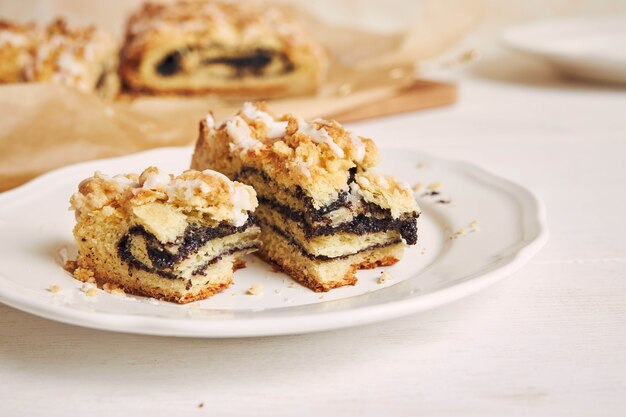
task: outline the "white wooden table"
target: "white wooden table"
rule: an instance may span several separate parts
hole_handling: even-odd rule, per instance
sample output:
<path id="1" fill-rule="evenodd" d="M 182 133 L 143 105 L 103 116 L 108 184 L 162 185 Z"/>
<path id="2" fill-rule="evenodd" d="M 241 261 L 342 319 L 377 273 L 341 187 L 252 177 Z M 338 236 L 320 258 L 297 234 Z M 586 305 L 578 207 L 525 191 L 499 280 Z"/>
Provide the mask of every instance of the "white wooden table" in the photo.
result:
<path id="1" fill-rule="evenodd" d="M 546 202 L 552 238 L 542 252 L 516 274 L 483 292 L 437 310 L 389 322 L 359 328 L 301 336 L 232 340 L 196 340 L 139 336 L 101 332 L 50 322 L 0 305 L 0 416 L 139 415 L 162 416 L 238 415 L 299 416 L 398 416 L 421 415 L 466 416 L 626 416 L 626 175 L 626 90 L 554 81 L 550 76 L 529 77 L 520 70 L 497 81 L 483 77 L 502 78 L 489 68 L 463 74 L 461 101 L 456 107 L 405 115 L 353 126 L 362 134 L 390 142 L 407 144 L 439 156 L 469 160 L 534 189 Z"/>

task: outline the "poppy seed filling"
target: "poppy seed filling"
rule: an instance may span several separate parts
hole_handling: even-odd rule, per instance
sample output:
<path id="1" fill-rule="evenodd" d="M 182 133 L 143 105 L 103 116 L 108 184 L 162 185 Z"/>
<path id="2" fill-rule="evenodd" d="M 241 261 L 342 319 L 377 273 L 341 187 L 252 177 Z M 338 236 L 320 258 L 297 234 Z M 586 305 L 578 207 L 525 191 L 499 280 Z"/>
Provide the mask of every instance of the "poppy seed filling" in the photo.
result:
<path id="1" fill-rule="evenodd" d="M 250 217 L 245 224 L 239 227 L 224 223 L 214 227 L 206 227 L 198 225 L 189 225 L 182 236 L 172 243 L 163 244 L 152 234 L 145 230 L 144 226 L 134 226 L 118 241 L 118 254 L 123 261 L 127 262 L 130 266 L 156 274 L 166 278 L 177 279 L 177 275 L 173 270 L 176 264 L 194 254 L 209 241 L 245 231 L 249 227 L 254 225 L 254 220 Z M 231 248 L 208 260 L 194 271 L 194 274 L 203 274 L 207 267 L 215 263 L 225 256 L 241 251 L 258 247 L 257 242 L 243 243 L 235 248 Z M 135 257 L 132 252 L 131 242 L 133 236 L 140 236 L 145 242 L 147 255 L 152 265 L 147 265 Z"/>

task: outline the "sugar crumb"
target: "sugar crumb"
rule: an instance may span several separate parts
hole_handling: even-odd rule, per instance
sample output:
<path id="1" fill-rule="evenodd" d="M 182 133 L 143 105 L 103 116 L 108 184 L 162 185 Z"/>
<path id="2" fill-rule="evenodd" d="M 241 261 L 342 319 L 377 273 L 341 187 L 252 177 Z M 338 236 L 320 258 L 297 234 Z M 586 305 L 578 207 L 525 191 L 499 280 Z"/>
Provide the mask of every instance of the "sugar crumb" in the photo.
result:
<path id="1" fill-rule="evenodd" d="M 458 229 L 458 230 L 451 234 L 450 239 L 455 239 L 459 237 L 463 236 L 467 233 L 465 229 L 465 228 L 462 227 Z"/>
<path id="2" fill-rule="evenodd" d="M 80 291 L 81 291 L 88 297 L 96 297 L 97 295 L 97 288 L 94 284 L 87 282 L 86 282 L 81 286 Z"/>
<path id="3" fill-rule="evenodd" d="M 94 283 L 95 281 L 94 275 L 93 271 L 89 270 L 90 269 L 82 268 L 79 267 L 74 270 L 73 274 L 76 279 L 83 282 L 88 283 Z"/>
<path id="4" fill-rule="evenodd" d="M 462 236 L 479 231 L 478 224 L 479 223 L 475 220 L 471 221 L 467 227 L 467 228 L 463 227 L 459 228 L 456 232 L 452 233 L 449 238 L 451 240 L 456 239 Z"/>
<path id="5" fill-rule="evenodd" d="M 116 288 L 111 291 L 112 296 L 113 295 L 122 296 L 126 296 L 126 294 L 124 290 L 120 288 Z"/>
<path id="6" fill-rule="evenodd" d="M 440 182 L 434 182 L 430 184 L 429 183 L 428 188 L 429 190 L 436 191 L 440 189 L 441 189 L 442 185 Z"/>
<path id="7" fill-rule="evenodd" d="M 247 290 L 246 294 L 249 295 L 261 295 L 263 292 L 263 288 L 261 284 L 255 283 Z"/>
<path id="8" fill-rule="evenodd" d="M 377 283 L 379 284 L 383 284 L 393 279 L 391 275 L 386 271 L 382 271 L 380 275 L 377 279 Z"/>
<path id="9" fill-rule="evenodd" d="M 290 288 L 295 288 L 296 286 L 297 285 L 293 282 L 290 282 L 288 286 Z"/>
<path id="10" fill-rule="evenodd" d="M 54 294 L 57 293 L 58 293 L 63 289 L 58 285 L 51 285 L 48 289 L 48 291 Z"/>

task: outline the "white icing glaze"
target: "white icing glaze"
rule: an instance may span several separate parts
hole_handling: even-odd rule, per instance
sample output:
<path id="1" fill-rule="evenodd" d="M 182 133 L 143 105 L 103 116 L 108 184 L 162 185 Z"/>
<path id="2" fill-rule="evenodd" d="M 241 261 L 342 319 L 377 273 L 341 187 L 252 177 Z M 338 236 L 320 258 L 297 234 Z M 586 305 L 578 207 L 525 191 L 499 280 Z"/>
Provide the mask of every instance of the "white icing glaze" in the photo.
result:
<path id="1" fill-rule="evenodd" d="M 209 129 L 213 129 L 215 126 L 215 120 L 212 114 L 210 113 L 208 113 L 205 118 L 205 120 L 206 124 Z"/>
<path id="2" fill-rule="evenodd" d="M 194 196 L 197 190 L 201 193 L 205 194 L 211 191 L 210 186 L 205 182 L 199 179 L 184 180 L 182 179 L 176 179 L 171 181 L 166 191 L 169 199 L 174 199 L 181 190 L 186 199 L 190 201 Z"/>
<path id="3" fill-rule="evenodd" d="M 137 182 L 123 175 L 115 175 L 111 180 L 118 184 L 118 187 L 125 189 L 135 187 L 138 185 Z"/>
<path id="4" fill-rule="evenodd" d="M 366 147 L 361 138 L 352 132 L 350 132 L 350 138 L 352 143 L 355 147 L 357 151 L 356 159 L 356 163 L 357 162 L 361 163 L 363 160 L 365 156 L 366 151 Z"/>
<path id="5" fill-rule="evenodd" d="M 24 34 L 16 33 L 9 31 L 0 31 L 0 45 L 6 45 L 6 44 L 14 46 L 21 46 L 26 44 L 28 38 Z"/>
<path id="6" fill-rule="evenodd" d="M 309 168 L 312 164 L 309 162 L 299 161 L 295 161 L 295 164 L 298 169 L 309 179 L 313 178 L 312 177 Z"/>
<path id="7" fill-rule="evenodd" d="M 234 118 L 226 122 L 226 130 L 229 136 L 234 140 L 236 147 L 240 150 L 242 154 L 251 149 L 262 146 L 262 143 L 252 137 L 251 131 L 244 119 L 239 116 L 235 116 Z"/>
<path id="8" fill-rule="evenodd" d="M 160 171 L 156 171 L 158 172 L 148 174 L 143 184 L 143 189 L 160 190 L 165 190 L 169 184 L 171 180 L 171 178 L 169 174 Z"/>
<path id="9" fill-rule="evenodd" d="M 370 182 L 367 178 L 363 177 L 360 177 L 359 181 L 366 187 L 370 187 L 371 183 Z"/>
<path id="10" fill-rule="evenodd" d="M 57 62 L 59 69 L 69 75 L 79 76 L 84 72 L 85 66 L 78 61 L 74 55 L 74 54 L 69 51 L 65 51 L 67 52 L 62 53 Z"/>
<path id="11" fill-rule="evenodd" d="M 267 128 L 267 138 L 274 139 L 286 136 L 285 135 L 288 122 L 284 122 L 276 121 L 270 114 L 259 109 L 256 106 L 249 102 L 245 102 L 242 109 L 242 114 L 251 120 L 260 120 Z"/>
<path id="12" fill-rule="evenodd" d="M 86 182 L 94 178 L 98 178 L 108 182 L 114 182 L 118 192 L 123 192 L 130 188 L 133 188 L 138 186 L 137 182 L 123 175 L 115 175 L 113 178 L 99 171 L 96 171 L 93 177 L 88 178 L 82 181 L 81 185 Z"/>
<path id="13" fill-rule="evenodd" d="M 239 186 L 234 188 L 231 193 L 231 199 L 233 206 L 232 212 L 233 216 L 233 222 L 236 227 L 242 226 L 247 221 L 248 217 L 247 212 L 252 209 L 251 203 L 249 195 L 247 191 L 244 187 Z"/>
<path id="14" fill-rule="evenodd" d="M 311 137 L 314 142 L 319 143 L 325 143 L 329 146 L 331 150 L 337 157 L 342 158 L 344 157 L 344 153 L 342 149 L 335 143 L 328 133 L 323 127 L 318 129 L 315 125 L 308 123 L 301 118 L 298 118 L 298 131 Z"/>
<path id="15" fill-rule="evenodd" d="M 248 220 L 248 211 L 252 209 L 249 195 L 245 188 L 241 185 L 237 186 L 226 176 L 223 174 L 213 170 L 207 169 L 201 172 L 206 175 L 210 175 L 221 179 L 228 185 L 232 206 L 233 222 L 235 226 L 242 226 Z"/>

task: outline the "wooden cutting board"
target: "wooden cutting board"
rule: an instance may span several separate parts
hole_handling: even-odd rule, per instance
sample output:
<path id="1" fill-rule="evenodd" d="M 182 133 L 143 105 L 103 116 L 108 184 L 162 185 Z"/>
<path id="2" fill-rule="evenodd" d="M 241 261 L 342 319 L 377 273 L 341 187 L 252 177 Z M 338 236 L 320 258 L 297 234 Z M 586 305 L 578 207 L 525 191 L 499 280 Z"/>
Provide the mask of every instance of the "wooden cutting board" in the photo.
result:
<path id="1" fill-rule="evenodd" d="M 334 119 L 342 123 L 352 122 L 385 116 L 426 109 L 453 104 L 457 101 L 458 95 L 458 90 L 456 84 L 435 81 L 423 80 L 416 80 L 409 86 L 390 92 L 387 96 L 377 97 L 370 101 L 362 102 L 355 106 L 325 115 L 325 117 Z"/>

